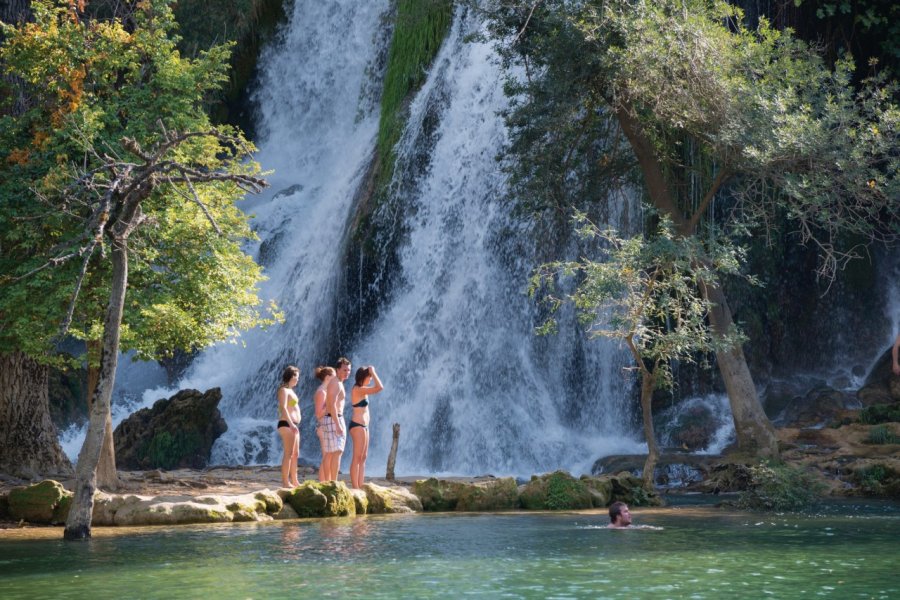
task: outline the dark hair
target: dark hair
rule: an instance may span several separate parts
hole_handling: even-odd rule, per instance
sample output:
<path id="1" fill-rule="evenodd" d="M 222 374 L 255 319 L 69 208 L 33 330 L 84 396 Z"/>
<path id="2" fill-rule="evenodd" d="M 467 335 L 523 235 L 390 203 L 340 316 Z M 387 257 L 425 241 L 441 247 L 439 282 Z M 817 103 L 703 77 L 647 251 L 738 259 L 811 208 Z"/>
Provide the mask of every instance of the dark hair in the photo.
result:
<path id="1" fill-rule="evenodd" d="M 351 361 L 348 359 L 344 357 L 339 357 L 335 362 L 334 368 L 339 369 L 345 365 L 351 365 Z"/>
<path id="2" fill-rule="evenodd" d="M 627 506 L 625 502 L 617 501 L 610 505 L 609 510 L 609 515 L 611 523 L 615 523 L 618 517 L 621 513 Z"/>
<path id="3" fill-rule="evenodd" d="M 324 381 L 325 377 L 329 375 L 333 376 L 337 375 L 335 371 L 332 367 L 328 366 L 317 366 L 314 371 L 315 377 L 321 381 Z"/>
<path id="4" fill-rule="evenodd" d="M 286 386 L 294 376 L 299 376 L 300 372 L 299 368 L 292 366 L 286 366 L 282 374 L 282 386 Z"/>
<path id="5" fill-rule="evenodd" d="M 355 377 L 355 386 L 361 387 L 364 383 L 367 378 L 371 376 L 371 372 L 369 367 L 362 367 L 357 370 Z"/>

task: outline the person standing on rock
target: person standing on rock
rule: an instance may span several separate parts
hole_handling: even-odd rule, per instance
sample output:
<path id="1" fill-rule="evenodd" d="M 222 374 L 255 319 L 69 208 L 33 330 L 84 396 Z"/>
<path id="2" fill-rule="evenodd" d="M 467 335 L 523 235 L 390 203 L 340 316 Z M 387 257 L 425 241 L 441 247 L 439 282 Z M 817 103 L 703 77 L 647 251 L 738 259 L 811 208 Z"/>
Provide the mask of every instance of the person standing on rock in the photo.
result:
<path id="1" fill-rule="evenodd" d="M 324 436 L 326 409 L 326 404 L 327 388 L 332 379 L 336 376 L 336 372 L 334 368 L 326 366 L 318 366 L 315 370 L 315 377 L 321 381 L 320 385 L 316 390 L 313 398 L 315 414 L 317 422 L 316 429 L 317 436 L 320 442 L 322 457 L 318 473 L 318 481 L 326 481 L 325 475 L 326 469 L 326 444 Z"/>
<path id="2" fill-rule="evenodd" d="M 301 417 L 298 398 L 293 389 L 298 384 L 300 371 L 296 366 L 289 366 L 284 369 L 282 376 L 282 383 L 278 389 L 277 396 L 279 411 L 279 420 L 277 424 L 277 430 L 282 439 L 284 452 L 281 468 L 282 487 L 299 487 L 298 472 L 298 461 L 300 440 L 299 427 Z"/>
<path id="3" fill-rule="evenodd" d="M 350 469 L 351 488 L 360 489 L 364 482 L 365 465 L 369 443 L 369 433 L 368 429 L 369 419 L 368 399 L 370 395 L 376 394 L 383 390 L 383 386 L 373 366 L 359 368 L 355 376 L 355 383 L 351 390 L 351 398 L 352 414 L 348 429 L 353 445 L 352 459 Z"/>
<path id="4" fill-rule="evenodd" d="M 324 425 L 322 429 L 324 459 L 324 481 L 337 481 L 341 457 L 345 446 L 346 438 L 346 432 L 343 419 L 343 411 L 346 395 L 343 383 L 349 376 L 351 369 L 351 363 L 347 358 L 341 357 L 335 363 L 336 376 L 329 383 L 326 390 Z"/>

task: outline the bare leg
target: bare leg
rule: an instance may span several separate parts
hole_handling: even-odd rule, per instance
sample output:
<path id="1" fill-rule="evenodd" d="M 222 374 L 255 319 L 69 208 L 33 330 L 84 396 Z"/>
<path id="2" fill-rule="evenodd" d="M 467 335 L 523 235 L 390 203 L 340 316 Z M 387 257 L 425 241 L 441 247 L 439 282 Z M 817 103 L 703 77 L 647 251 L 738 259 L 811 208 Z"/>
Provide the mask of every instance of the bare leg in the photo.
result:
<path id="1" fill-rule="evenodd" d="M 355 427 L 350 430 L 350 436 L 353 444 L 350 471 L 351 488 L 360 488 L 358 472 L 359 472 L 360 460 L 363 452 L 364 436 L 364 427 Z"/>
<path id="2" fill-rule="evenodd" d="M 289 479 L 292 487 L 297 487 L 300 485 L 298 477 L 298 464 L 299 452 L 300 436 L 299 430 L 294 432 L 293 447 L 292 455 L 290 460 Z"/>
<path id="3" fill-rule="evenodd" d="M 282 439 L 284 451 L 281 467 L 281 482 L 283 487 L 293 487 L 290 478 L 290 464 L 294 451 L 294 443 L 295 439 L 294 431 L 288 427 L 278 427 L 278 433 Z"/>
<path id="4" fill-rule="evenodd" d="M 362 488 L 365 478 L 365 468 L 369 445 L 369 431 L 367 427 L 362 429 L 364 434 L 364 441 L 362 445 L 362 453 L 359 461 L 358 474 L 358 483 L 357 487 Z"/>

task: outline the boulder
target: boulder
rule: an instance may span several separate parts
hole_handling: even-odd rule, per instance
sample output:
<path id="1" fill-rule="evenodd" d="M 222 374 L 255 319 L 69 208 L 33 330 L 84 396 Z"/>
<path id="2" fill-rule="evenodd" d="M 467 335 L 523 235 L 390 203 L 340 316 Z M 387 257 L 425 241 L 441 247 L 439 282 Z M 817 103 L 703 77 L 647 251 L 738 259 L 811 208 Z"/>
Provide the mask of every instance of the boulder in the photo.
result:
<path id="1" fill-rule="evenodd" d="M 664 424 L 667 432 L 667 444 L 687 450 L 696 451 L 708 447 L 712 441 L 718 428 L 718 421 L 709 406 L 695 405 L 678 413 L 673 423 Z M 658 430 L 663 431 L 663 423 L 657 424 Z"/>
<path id="2" fill-rule="evenodd" d="M 749 490 L 753 481 L 752 473 L 748 465 L 741 463 L 718 463 L 711 467 L 708 477 L 700 486 L 702 490 L 708 493 L 718 494 L 724 492 L 739 492 Z"/>
<path id="3" fill-rule="evenodd" d="M 664 503 L 656 491 L 646 489 L 642 479 L 631 473 L 623 471 L 615 475 L 608 476 L 611 487 L 611 493 L 610 502 L 622 501 L 631 506 L 662 506 Z"/>
<path id="4" fill-rule="evenodd" d="M 892 373 L 892 360 L 891 351 L 889 347 L 879 359 L 868 375 L 863 386 L 857 393 L 857 399 L 866 407 L 878 404 L 888 404 L 900 402 L 900 378 Z"/>
<path id="5" fill-rule="evenodd" d="M 46 480 L 33 485 L 11 490 L 8 496 L 9 514 L 13 519 L 44 524 L 56 524 L 65 522 L 73 494 L 65 489 L 60 483 L 52 480 Z"/>
<path id="6" fill-rule="evenodd" d="M 358 515 L 363 515 L 369 513 L 369 502 L 367 492 L 363 489 L 349 489 L 354 502 L 355 508 L 355 513 Z"/>
<path id="7" fill-rule="evenodd" d="M 587 488 L 591 496 L 593 508 L 602 508 L 610 505 L 612 501 L 613 490 L 613 486 L 609 476 L 595 477 L 584 475 L 580 478 Z"/>
<path id="8" fill-rule="evenodd" d="M 412 493 L 420 499 L 424 511 L 435 512 L 454 511 L 458 503 L 460 494 L 465 484 L 458 482 L 430 478 L 425 480 L 418 480 L 413 484 Z"/>
<path id="9" fill-rule="evenodd" d="M 283 499 L 295 510 L 299 517 L 318 517 L 351 516 L 357 513 L 352 493 L 343 482 L 327 482 L 305 481 L 298 488 L 280 490 Z"/>
<path id="10" fill-rule="evenodd" d="M 204 393 L 194 390 L 182 390 L 171 398 L 158 400 L 152 407 L 139 410 L 120 423 L 114 432 L 116 460 L 119 468 L 139 470 L 186 468 L 203 468 L 207 466 L 212 446 L 216 439 L 227 430 L 227 426 L 218 409 L 221 393 L 220 388 L 213 388 Z"/>
<path id="11" fill-rule="evenodd" d="M 271 516 L 276 520 L 296 519 L 300 517 L 299 516 L 289 503 L 285 503 L 280 511 Z"/>
<path id="12" fill-rule="evenodd" d="M 421 499 L 404 487 L 384 487 L 371 483 L 366 483 L 363 487 L 368 500 L 368 510 L 370 514 L 393 513 L 423 512 L 423 505 Z"/>
<path id="13" fill-rule="evenodd" d="M 456 507 L 456 511 L 491 511 L 515 509 L 518 505 L 518 489 L 515 479 L 509 477 L 467 484 L 460 490 Z"/>
<path id="14" fill-rule="evenodd" d="M 283 512 L 284 507 L 278 494 L 269 490 L 263 490 L 259 492 L 238 495 L 174 496 L 113 495 L 99 492 L 95 495 L 92 522 L 98 526 L 127 526 L 254 521 L 268 521 Z"/>
<path id="15" fill-rule="evenodd" d="M 531 510 L 562 510 L 585 509 L 593 507 L 594 499 L 586 484 L 563 471 L 557 471 L 552 473 L 532 477 L 530 481 L 520 488 L 519 501 L 523 508 Z"/>
<path id="16" fill-rule="evenodd" d="M 860 402 L 850 394 L 824 386 L 809 391 L 805 396 L 793 398 L 781 412 L 774 422 L 778 427 L 805 428 L 819 428 L 842 419 L 848 410 L 861 408 Z"/>

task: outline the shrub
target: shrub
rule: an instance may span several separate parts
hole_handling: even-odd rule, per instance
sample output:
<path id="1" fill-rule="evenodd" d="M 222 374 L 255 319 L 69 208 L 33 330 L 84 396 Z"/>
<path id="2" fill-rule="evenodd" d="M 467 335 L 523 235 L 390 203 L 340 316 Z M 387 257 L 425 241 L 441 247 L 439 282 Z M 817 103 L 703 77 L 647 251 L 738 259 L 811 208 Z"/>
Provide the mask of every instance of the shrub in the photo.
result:
<path id="1" fill-rule="evenodd" d="M 887 444 L 895 444 L 900 443 L 900 437 L 896 436 L 891 429 L 889 429 L 887 425 L 882 424 L 872 427 L 869 431 L 868 437 L 866 441 L 870 444 L 876 444 L 880 445 Z"/>
<path id="2" fill-rule="evenodd" d="M 750 484 L 748 489 L 740 494 L 736 505 L 742 508 L 754 510 L 783 511 L 796 511 L 804 509 L 815 501 L 825 488 L 810 472 L 803 469 L 784 464 L 772 464 L 764 461 L 758 465 L 750 467 Z"/>
<path id="3" fill-rule="evenodd" d="M 885 405 L 885 403 L 868 407 L 860 411 L 859 416 L 859 422 L 865 424 L 874 425 L 889 422 L 900 422 L 900 404 Z"/>

